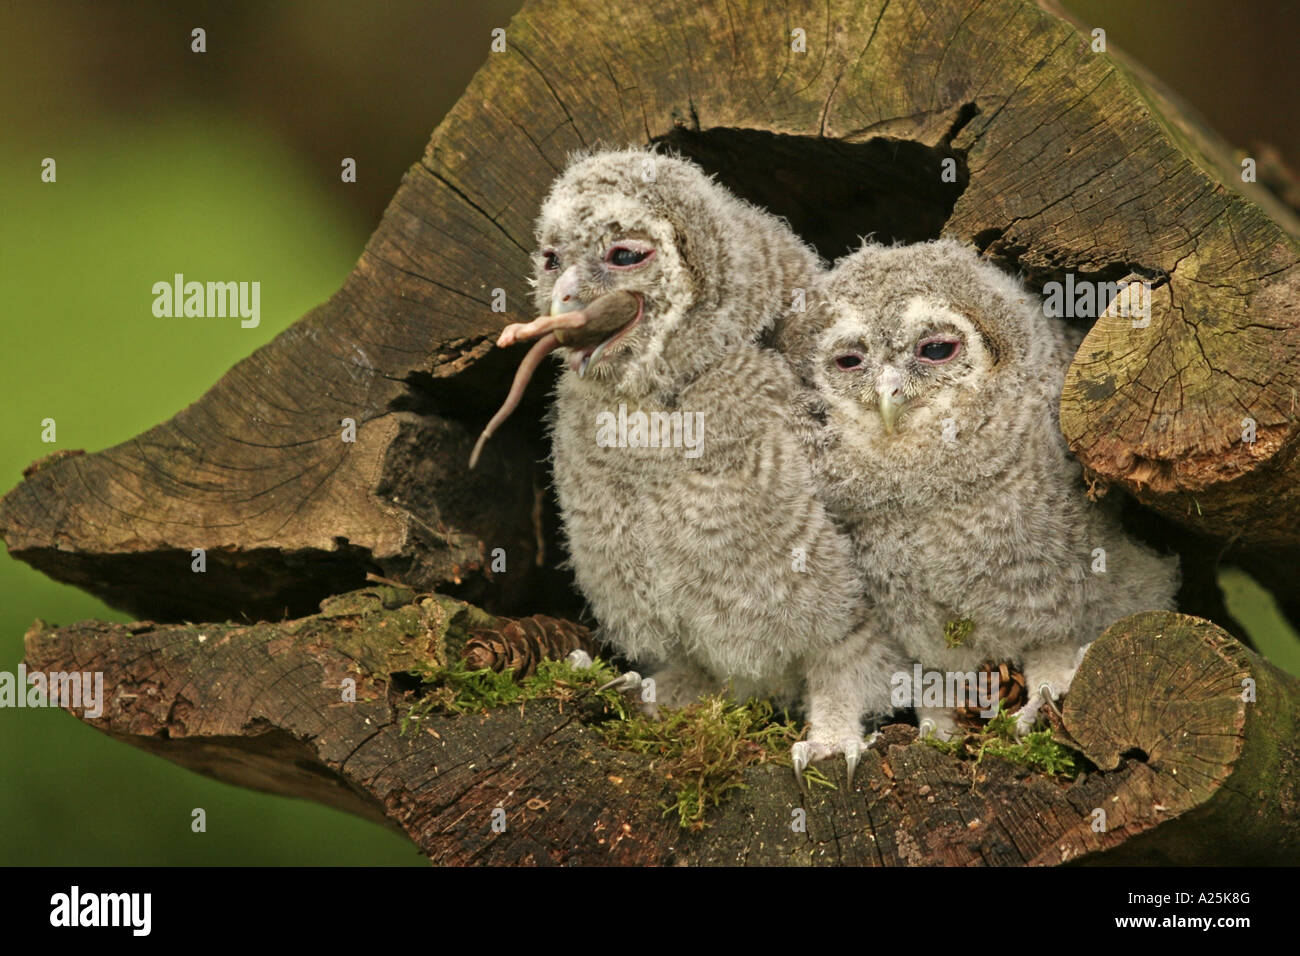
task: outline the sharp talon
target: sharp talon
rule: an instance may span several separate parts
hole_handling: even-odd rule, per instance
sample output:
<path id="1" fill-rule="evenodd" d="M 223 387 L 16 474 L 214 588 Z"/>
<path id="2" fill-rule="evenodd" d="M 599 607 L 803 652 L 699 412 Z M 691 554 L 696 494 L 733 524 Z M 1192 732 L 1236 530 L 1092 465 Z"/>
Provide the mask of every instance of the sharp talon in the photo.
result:
<path id="1" fill-rule="evenodd" d="M 806 741 L 795 742 L 791 749 L 791 755 L 796 781 L 802 790 L 804 785 L 803 773 L 809 764 L 811 745 Z"/>
<path id="2" fill-rule="evenodd" d="M 568 654 L 567 660 L 570 665 L 576 668 L 583 669 L 588 669 L 592 667 L 594 662 L 590 655 L 585 650 L 579 649 L 575 649 Z"/>
<path id="3" fill-rule="evenodd" d="M 924 718 L 920 723 L 918 730 L 918 734 L 919 738 L 924 738 L 935 732 L 937 728 L 936 722 L 929 718 Z"/>
<path id="4" fill-rule="evenodd" d="M 847 767 L 847 782 L 848 788 L 852 788 L 855 772 L 859 762 L 861 753 L 861 742 L 855 738 L 850 738 L 842 742 L 841 747 L 845 756 Z"/>
<path id="5" fill-rule="evenodd" d="M 610 689 L 614 689 L 620 692 L 624 692 L 640 688 L 642 681 L 641 675 L 634 671 L 629 671 L 608 682 L 597 689 L 598 692 Z"/>

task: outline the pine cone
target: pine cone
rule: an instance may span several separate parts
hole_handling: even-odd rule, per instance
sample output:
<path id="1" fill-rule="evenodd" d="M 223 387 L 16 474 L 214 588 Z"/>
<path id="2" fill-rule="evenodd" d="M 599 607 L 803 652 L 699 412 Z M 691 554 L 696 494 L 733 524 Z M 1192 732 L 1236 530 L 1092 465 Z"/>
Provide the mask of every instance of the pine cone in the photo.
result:
<path id="1" fill-rule="evenodd" d="M 1005 661 L 998 663 L 990 661 L 984 663 L 977 673 L 998 674 L 998 689 L 999 699 L 1005 713 L 1016 713 L 1027 701 L 1027 687 L 1024 675 L 1014 664 Z M 954 709 L 954 717 L 960 725 L 977 729 L 987 722 L 977 706 L 969 706 Z"/>
<path id="2" fill-rule="evenodd" d="M 512 670 L 517 678 L 525 678 L 535 673 L 539 662 L 545 659 L 562 660 L 573 650 L 583 649 L 594 658 L 599 650 L 586 628 L 572 622 L 540 615 L 517 619 L 504 619 L 498 628 L 472 628 L 463 653 L 463 660 L 470 669 Z"/>

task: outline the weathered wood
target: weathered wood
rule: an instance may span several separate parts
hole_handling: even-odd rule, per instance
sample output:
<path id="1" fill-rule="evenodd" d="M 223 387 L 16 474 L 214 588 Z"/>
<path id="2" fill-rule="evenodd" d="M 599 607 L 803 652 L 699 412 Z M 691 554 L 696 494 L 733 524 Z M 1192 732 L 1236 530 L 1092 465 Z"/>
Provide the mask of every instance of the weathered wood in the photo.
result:
<path id="1" fill-rule="evenodd" d="M 1092 329 L 1068 378 L 1062 428 L 1094 477 L 1137 495 L 1148 507 L 1204 537 L 1185 556 L 1216 555 L 1225 545 L 1293 610 L 1299 609 L 1300 490 L 1295 395 L 1300 357 L 1294 217 L 1259 188 L 1243 185 L 1225 148 L 1115 52 L 1093 53 L 1088 34 L 1025 0 L 822 0 L 605 3 L 594 0 L 537 0 L 510 22 L 505 53 L 492 54 L 408 174 L 351 276 L 334 297 L 232 370 L 195 404 L 138 438 L 102 452 L 48 462 L 0 501 L 0 528 L 13 555 L 140 615 L 162 620 L 265 619 L 308 613 L 323 596 L 360 585 L 371 569 L 509 611 L 575 611 L 577 601 L 554 570 L 558 552 L 539 415 L 547 384 L 537 382 L 476 473 L 464 467 L 473 440 L 505 393 L 515 358 L 491 347 L 504 323 L 527 319 L 530 226 L 545 189 L 571 150 L 594 144 L 664 142 L 697 159 L 736 191 L 784 215 L 828 257 L 842 253 L 866 232 L 885 240 L 957 235 L 1039 284 L 1072 273 L 1086 280 L 1146 276 L 1158 282 L 1150 328 L 1104 318 Z M 190 573 L 192 548 L 207 548 L 208 573 Z M 508 573 L 492 573 L 488 556 L 498 547 L 508 555 Z M 1244 416 L 1256 421 L 1256 443 L 1240 441 Z M 340 440 L 344 418 L 358 423 L 356 443 Z M 493 289 L 505 290 L 507 311 L 492 312 Z M 945 160 L 955 161 L 955 182 L 942 178 Z M 791 48 L 799 29 L 807 52 Z"/>
<path id="2" fill-rule="evenodd" d="M 1107 861 L 1173 864 L 1256 864 L 1270 861 L 1293 864 L 1300 859 L 1300 681 L 1262 660 L 1209 622 L 1167 612 L 1154 612 L 1118 624 L 1089 653 L 1064 710 L 1064 720 L 1091 760 L 1104 772 L 1136 759 L 1130 787 L 1106 808 L 1109 831 L 1128 837 Z M 1168 823 L 1151 829 L 1148 822 L 1153 811 L 1168 816 Z"/>
<path id="3" fill-rule="evenodd" d="M 701 833 L 687 833 L 660 809 L 670 785 L 654 759 L 610 749 L 579 707 L 545 700 L 459 717 L 433 714 L 408 736 L 399 733 L 418 665 L 445 661 L 472 628 L 501 624 L 461 602 L 435 596 L 400 605 L 385 588 L 330 599 L 317 616 L 280 624 L 180 626 L 86 622 L 57 630 L 38 624 L 27 635 L 27 667 L 39 671 L 102 670 L 108 692 L 102 719 L 86 721 L 110 736 L 219 779 L 253 788 L 311 799 L 393 826 L 437 863 L 1002 865 L 1076 862 L 1294 863 L 1300 847 L 1300 685 L 1205 621 L 1167 613 L 1142 614 L 1111 627 L 1086 656 L 1064 711 L 1064 728 L 1101 769 L 1069 784 L 988 755 L 976 766 L 915 741 L 915 728 L 895 724 L 863 759 L 853 791 L 846 790 L 842 764 L 825 766 L 840 789 L 801 794 L 788 768 L 767 765 L 746 771 L 747 790 L 732 792 Z M 505 810 L 506 831 L 494 833 L 490 817 L 497 806 Z M 356 680 L 356 703 L 341 699 L 344 678 Z M 1255 681 L 1256 703 L 1241 699 L 1245 679 Z M 791 828 L 800 807 L 806 811 L 806 833 Z M 1094 830 L 1097 809 L 1105 810 L 1105 830 Z"/>

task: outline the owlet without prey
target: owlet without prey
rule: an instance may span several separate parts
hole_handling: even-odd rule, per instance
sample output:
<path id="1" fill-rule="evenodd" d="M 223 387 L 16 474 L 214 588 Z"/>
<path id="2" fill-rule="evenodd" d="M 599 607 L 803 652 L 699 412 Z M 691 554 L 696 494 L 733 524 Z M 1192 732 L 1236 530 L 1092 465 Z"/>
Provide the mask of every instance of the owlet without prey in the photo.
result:
<path id="1" fill-rule="evenodd" d="M 1056 421 L 1064 377 L 1081 335 L 1045 315 L 1039 299 L 960 242 L 943 240 L 906 246 L 868 245 L 838 262 L 820 287 L 821 332 L 809 372 L 828 405 L 828 440 L 817 465 L 828 507 L 851 533 L 858 566 L 879 625 L 928 671 L 970 673 L 986 661 L 1020 661 L 1031 697 L 1017 719 L 1022 734 L 1032 725 L 1046 694 L 1054 700 L 1067 691 L 1085 649 L 1110 623 L 1133 612 L 1171 607 L 1178 582 L 1177 559 L 1160 556 L 1124 532 L 1112 506 L 1091 502 Z M 949 708 L 917 707 L 923 730 L 948 736 L 955 726 Z M 959 646 L 949 647 L 944 634 L 957 621 L 974 628 Z"/>
<path id="2" fill-rule="evenodd" d="M 576 581 L 610 642 L 629 657 L 652 666 L 658 704 L 679 706 L 728 684 L 739 699 L 751 695 L 803 703 L 811 731 L 794 753 L 797 770 L 810 760 L 844 752 L 852 770 L 860 752 L 863 719 L 891 712 L 889 676 L 902 665 L 878 630 L 864 627 L 867 611 L 849 540 L 833 526 L 816 494 L 807 446 L 815 429 L 806 393 L 781 355 L 758 344 L 801 290 L 811 286 L 822 265 L 816 255 L 777 218 L 735 197 L 688 161 L 647 150 L 629 149 L 577 157 L 554 183 L 537 220 L 536 305 L 544 318 L 505 330 L 499 345 L 542 336 L 521 368 L 511 400 L 544 354 L 558 348 L 564 361 L 550 420 L 555 484 Z"/>

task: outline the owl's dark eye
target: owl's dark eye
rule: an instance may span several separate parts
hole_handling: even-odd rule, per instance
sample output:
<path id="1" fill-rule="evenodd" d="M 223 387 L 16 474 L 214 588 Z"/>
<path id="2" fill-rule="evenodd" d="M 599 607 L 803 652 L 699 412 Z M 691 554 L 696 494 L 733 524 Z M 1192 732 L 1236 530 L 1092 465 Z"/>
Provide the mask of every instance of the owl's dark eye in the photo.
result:
<path id="1" fill-rule="evenodd" d="M 559 256 L 553 251 L 548 250 L 543 253 L 543 268 L 547 271 L 556 271 L 559 267 Z"/>
<path id="2" fill-rule="evenodd" d="M 931 364 L 943 364 L 954 358 L 960 348 L 960 342 L 952 339 L 933 339 L 919 343 L 916 352 L 917 357 L 924 362 Z"/>
<path id="3" fill-rule="evenodd" d="M 606 263 L 614 267 L 625 268 L 639 265 L 651 257 L 654 252 L 654 248 L 626 245 L 615 245 L 608 250 L 605 259 Z"/>
<path id="4" fill-rule="evenodd" d="M 846 353 L 836 357 L 834 361 L 837 368 L 846 371 L 852 371 L 860 368 L 863 362 L 862 356 L 854 353 Z"/>

